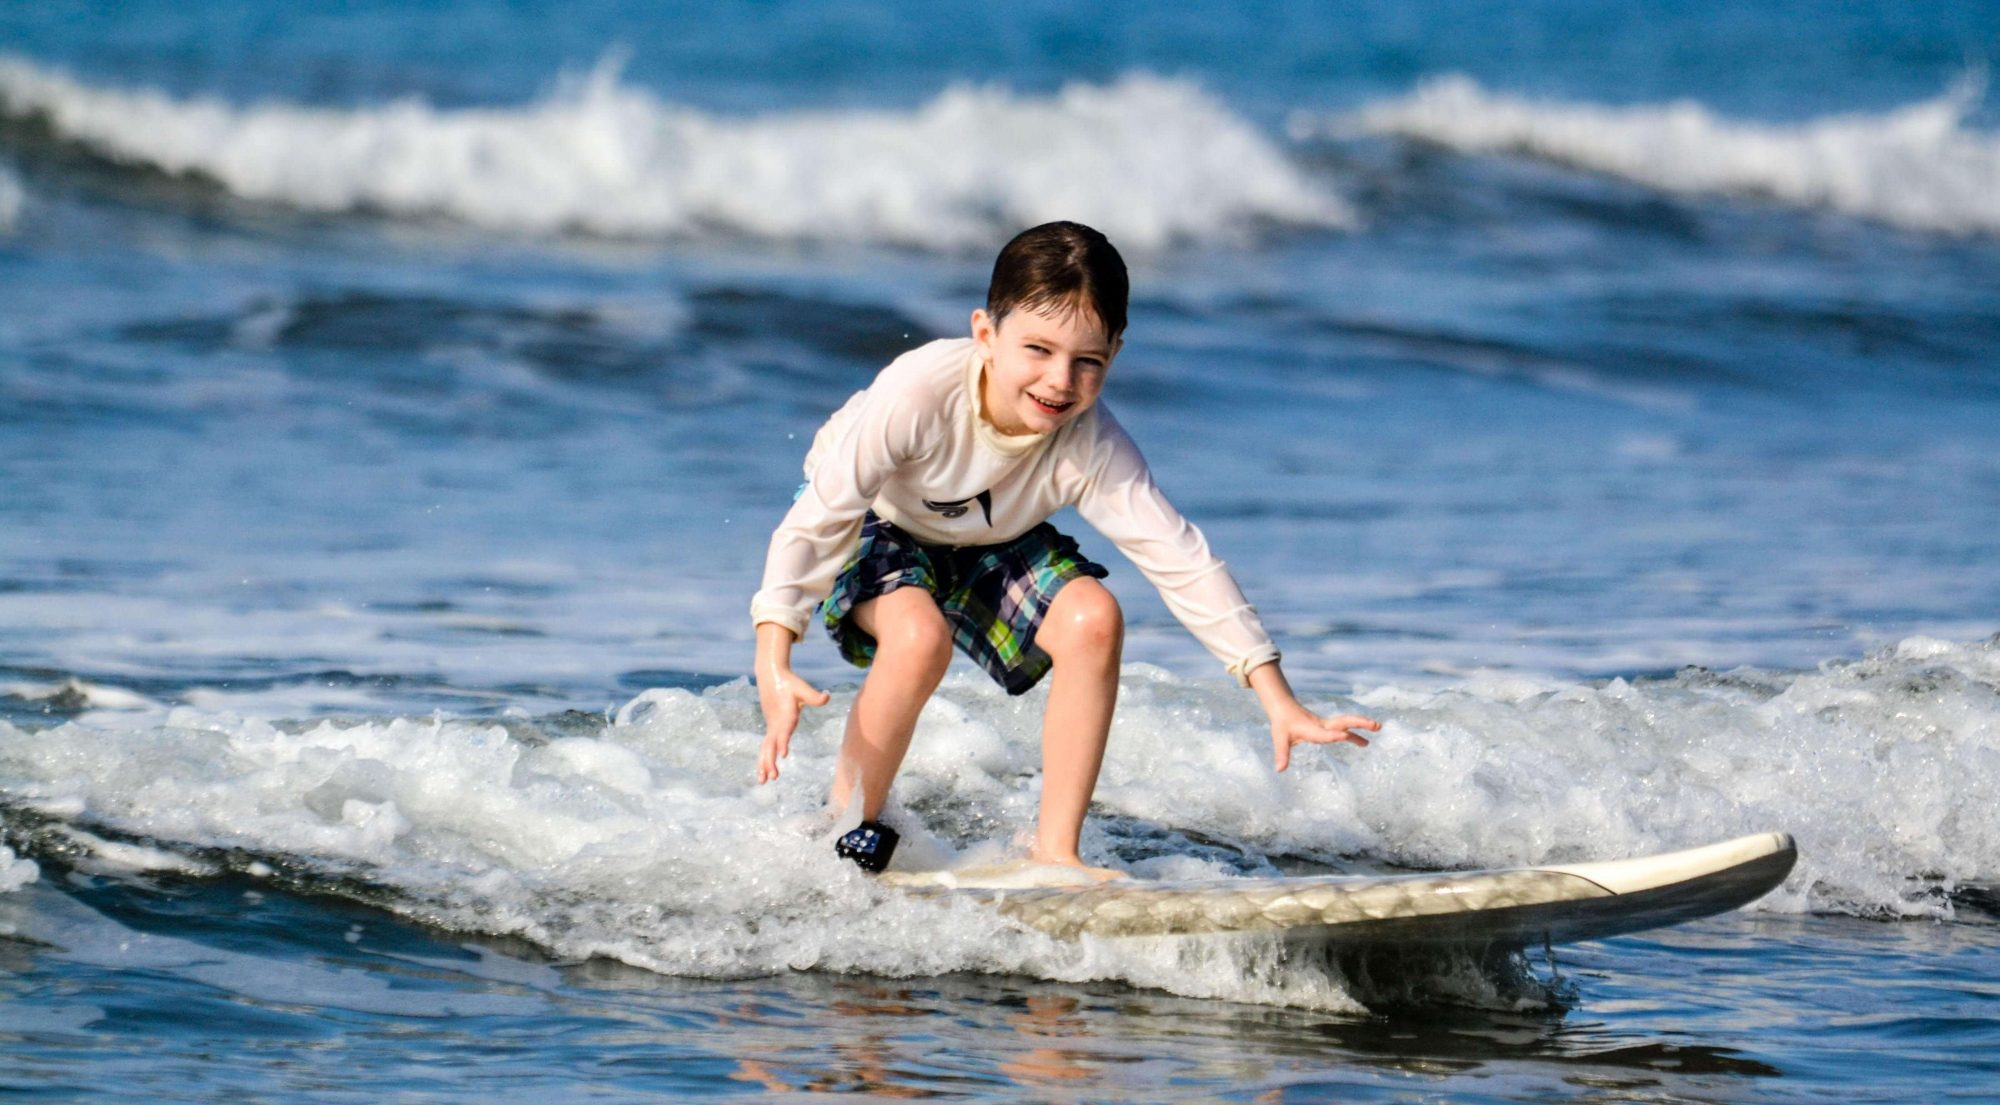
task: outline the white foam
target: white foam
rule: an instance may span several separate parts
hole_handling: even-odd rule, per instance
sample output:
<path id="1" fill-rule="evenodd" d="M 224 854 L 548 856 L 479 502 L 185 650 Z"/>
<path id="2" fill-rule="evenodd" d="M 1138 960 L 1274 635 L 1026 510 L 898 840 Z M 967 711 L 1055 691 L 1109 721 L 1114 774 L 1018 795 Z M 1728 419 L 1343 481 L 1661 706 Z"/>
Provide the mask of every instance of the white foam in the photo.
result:
<path id="1" fill-rule="evenodd" d="M 53 818 L 104 867 L 181 867 L 208 848 L 240 849 L 273 869 L 363 876 L 408 913 L 462 928 L 526 937 L 563 956 L 603 955 L 678 975 L 741 976 L 798 968 L 908 975 L 984 970 L 1066 980 L 1115 979 L 1195 995 L 1350 1008 L 1342 987 L 1250 941 L 1057 943 L 971 904 L 922 902 L 875 883 L 833 858 L 821 808 L 850 693 L 807 715 L 782 779 L 767 788 L 750 784 L 759 724 L 754 689 L 739 682 L 705 692 L 649 691 L 594 731 L 548 739 L 520 723 L 424 718 L 281 724 L 181 707 L 161 717 L 99 713 L 31 734 L 0 722 L 0 796 Z M 1936 890 L 2000 872 L 2000 830 L 1988 815 L 2000 796 L 2000 645 L 1915 641 L 1866 659 L 1799 673 L 1691 674 L 1662 683 L 1590 685 L 1489 680 L 1444 690 L 1377 687 L 1362 700 L 1387 725 L 1374 747 L 1303 750 L 1284 776 L 1270 772 L 1268 737 L 1253 698 L 1223 681 L 1189 682 L 1140 665 L 1129 668 L 1098 800 L 1109 813 L 1276 853 L 1351 854 L 1415 866 L 1481 867 L 1612 858 L 1669 850 L 1767 828 L 1795 833 L 1803 856 L 1797 873 L 1763 908 L 1947 916 L 1951 906 Z M 1035 821 L 1040 696 L 1013 698 L 962 672 L 927 707 L 898 792 L 915 836 L 944 835 L 975 856 L 1004 853 Z M 1168 850 L 1134 866 L 1141 875 L 1219 873 L 1199 847 Z M 1117 861 L 1101 819 L 1085 833 L 1086 860 Z"/>
<path id="2" fill-rule="evenodd" d="M 0 845 L 0 893 L 9 893 L 20 889 L 32 883 L 39 878 L 39 867 L 34 861 L 17 857 L 11 849 L 4 845 Z"/>
<path id="3" fill-rule="evenodd" d="M 63 826 L 60 830 L 78 858 L 73 861 L 79 869 L 93 873 L 123 874 L 170 873 L 200 876 L 220 873 L 216 867 L 167 849 L 110 840 L 72 826 Z"/>
<path id="4" fill-rule="evenodd" d="M 16 682 L 0 684 L 0 696 L 70 708 L 82 707 L 95 710 L 138 711 L 158 708 L 158 704 L 145 696 L 126 689 L 85 681 L 72 677 L 57 683 L 38 683 Z"/>
<path id="5" fill-rule="evenodd" d="M 417 99 L 348 111 L 269 102 L 250 106 L 97 86 L 27 60 L 0 58 L 0 112 L 45 117 L 58 134 L 117 160 L 214 180 L 238 196 L 310 210 L 447 216 L 485 227 L 532 232 L 576 230 L 607 235 L 685 235 L 713 228 L 779 239 L 877 241 L 940 248 L 988 248 L 998 232 L 1060 216 L 1091 223 L 1133 249 L 1236 238 L 1264 220 L 1336 227 L 1349 219 L 1345 204 L 1302 174 L 1275 142 L 1191 82 L 1138 75 L 1104 86 L 1073 84 L 1048 97 L 1021 96 L 997 86 L 953 86 L 916 110 L 799 111 L 736 119 L 669 103 L 620 80 L 614 63 L 562 84 L 543 99 L 517 107 L 441 109 Z"/>
<path id="6" fill-rule="evenodd" d="M 1540 100 L 1488 91 L 1467 77 L 1454 75 L 1424 81 L 1413 93 L 1332 117 L 1299 115 L 1291 123 L 1294 136 L 1394 135 L 1434 142 L 1460 151 L 1520 153 L 1611 174 L 1674 193 L 1754 195 L 1804 207 L 1829 209 L 1916 229 L 1961 233 L 2000 233 L 2000 135 L 1966 128 L 1965 117 L 1981 91 L 1975 82 L 1963 82 L 1948 94 L 1885 112 L 1838 114 L 1789 125 L 1723 118 L 1695 100 L 1627 106 Z"/>

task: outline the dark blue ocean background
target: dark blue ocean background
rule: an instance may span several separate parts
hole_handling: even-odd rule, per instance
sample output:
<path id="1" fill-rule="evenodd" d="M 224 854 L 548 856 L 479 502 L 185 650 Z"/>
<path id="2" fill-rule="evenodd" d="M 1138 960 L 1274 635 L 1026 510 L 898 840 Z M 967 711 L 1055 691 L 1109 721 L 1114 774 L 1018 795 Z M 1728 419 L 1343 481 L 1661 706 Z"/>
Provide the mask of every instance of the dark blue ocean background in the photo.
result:
<path id="1" fill-rule="evenodd" d="M 983 1101 L 1713 1101 L 2000 1099 L 2000 112 L 1986 85 L 2000 22 L 1993 3 L 939 4 L 138 3 L 0 3 L 0 1092 L 26 1100 L 664 1100 L 841 1092 Z M 898 351 L 964 329 L 999 243 L 1048 217 L 1100 225 L 1133 263 L 1133 325 L 1106 392 L 1177 504 L 1203 527 L 1272 627 L 1309 702 L 1382 718 L 1382 740 L 1269 774 L 1261 716 L 1103 539 L 1060 517 L 1112 571 L 1130 622 L 1124 692 L 1085 855 L 1150 876 L 1483 867 L 1638 855 L 1764 829 L 1794 832 L 1803 858 L 1784 888 L 1743 913 L 1506 961 L 1269 962 L 1220 945 L 1057 944 L 984 911 L 903 899 L 840 865 L 811 836 L 856 673 L 815 640 L 798 657 L 836 702 L 808 719 L 781 784 L 756 790 L 748 601 L 813 428 Z M 927 709 L 898 797 L 915 836 L 938 850 L 1003 851 L 1034 816 L 1039 699 L 1009 700 L 965 667 Z"/>

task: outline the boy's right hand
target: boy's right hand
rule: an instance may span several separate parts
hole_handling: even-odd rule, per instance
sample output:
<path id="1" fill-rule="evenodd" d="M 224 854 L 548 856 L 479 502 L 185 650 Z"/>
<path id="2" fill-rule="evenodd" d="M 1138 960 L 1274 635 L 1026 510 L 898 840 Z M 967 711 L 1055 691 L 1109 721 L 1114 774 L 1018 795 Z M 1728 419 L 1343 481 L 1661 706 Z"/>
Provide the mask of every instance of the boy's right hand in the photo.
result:
<path id="1" fill-rule="evenodd" d="M 829 694 L 813 687 L 783 664 L 760 666 L 757 681 L 766 730 L 758 761 L 757 780 L 760 785 L 779 778 L 778 760 L 788 757 L 791 738 L 795 732 L 803 706 L 823 706 L 830 698 Z"/>

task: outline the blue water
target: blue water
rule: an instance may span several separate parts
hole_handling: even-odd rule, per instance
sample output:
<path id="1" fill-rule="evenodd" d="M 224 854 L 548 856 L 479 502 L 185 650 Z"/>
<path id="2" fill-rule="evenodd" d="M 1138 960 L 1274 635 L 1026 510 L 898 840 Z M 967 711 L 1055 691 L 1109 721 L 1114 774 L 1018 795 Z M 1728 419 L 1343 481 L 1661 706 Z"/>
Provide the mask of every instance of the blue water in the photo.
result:
<path id="1" fill-rule="evenodd" d="M 11 1092 L 269 1100 L 773 1096 L 831 1090 L 1002 1100 L 1789 1100 L 1992 1095 L 2000 753 L 2000 121 L 1982 84 L 2000 20 L 1991 4 L 1181 5 L 698 6 L 461 3 L 304 9 L 262 4 L 13 5 L 0 12 L 0 983 Z M 1383 740 L 1267 774 L 1260 717 L 1104 540 L 1063 518 L 1112 574 L 1131 626 L 1121 707 L 1085 855 L 1148 875 L 1510 865 L 1639 854 L 1770 828 L 1798 836 L 1799 871 L 1752 911 L 1500 963 L 1249 964 L 1225 950 L 1068 945 L 888 895 L 807 844 L 856 674 L 815 641 L 798 658 L 837 698 L 807 720 L 785 780 L 757 791 L 747 602 L 812 429 L 897 351 L 963 329 L 998 243 L 1032 220 L 1090 220 L 1126 249 L 1136 279 L 1131 331 L 1106 392 L 1170 493 L 1232 564 L 1309 701 L 1383 718 Z M 898 794 L 904 815 L 939 850 L 1005 849 L 1034 813 L 1038 700 L 1011 701 L 961 669 L 926 713 Z"/>

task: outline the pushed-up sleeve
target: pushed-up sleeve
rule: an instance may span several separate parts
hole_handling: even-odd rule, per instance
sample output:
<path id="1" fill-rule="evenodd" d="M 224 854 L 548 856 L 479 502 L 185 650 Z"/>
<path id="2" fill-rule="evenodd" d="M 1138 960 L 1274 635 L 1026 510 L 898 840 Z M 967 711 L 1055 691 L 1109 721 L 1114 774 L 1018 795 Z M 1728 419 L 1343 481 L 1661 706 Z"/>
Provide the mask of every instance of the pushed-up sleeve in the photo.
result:
<path id="1" fill-rule="evenodd" d="M 1245 686 L 1253 668 L 1279 659 L 1279 651 L 1222 560 L 1213 555 L 1201 531 L 1179 514 L 1158 486 L 1137 446 L 1106 410 L 1098 408 L 1098 431 L 1086 458 L 1085 481 L 1075 504 L 1085 520 L 1117 545 L 1159 591 L 1172 614 Z"/>
<path id="2" fill-rule="evenodd" d="M 865 514 L 895 470 L 922 451 L 926 429 L 936 416 L 879 379 L 876 386 L 855 396 L 820 432 L 808 461 L 808 480 L 770 540 L 762 583 L 751 604 L 752 623 L 776 622 L 802 638 L 814 608 L 829 593 L 841 568 L 853 553 Z"/>

